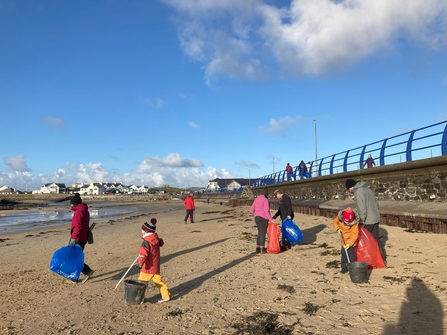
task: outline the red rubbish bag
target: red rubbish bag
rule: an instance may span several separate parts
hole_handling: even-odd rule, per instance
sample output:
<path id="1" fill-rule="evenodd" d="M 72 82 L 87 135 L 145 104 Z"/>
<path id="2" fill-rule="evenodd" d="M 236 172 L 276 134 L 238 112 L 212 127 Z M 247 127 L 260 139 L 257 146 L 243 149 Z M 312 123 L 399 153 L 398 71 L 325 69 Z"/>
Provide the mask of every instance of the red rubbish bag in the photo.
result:
<path id="1" fill-rule="evenodd" d="M 385 268 L 386 266 L 383 260 L 377 240 L 374 237 L 366 228 L 359 224 L 359 236 L 357 245 L 355 253 L 356 261 L 359 262 L 364 262 L 368 264 L 368 268 L 371 269 Z"/>
<path id="2" fill-rule="evenodd" d="M 268 222 L 267 234 L 268 238 L 268 242 L 267 253 L 272 254 L 276 254 L 280 252 L 280 248 L 279 239 L 281 232 L 275 222 L 269 221 L 271 222 Z"/>

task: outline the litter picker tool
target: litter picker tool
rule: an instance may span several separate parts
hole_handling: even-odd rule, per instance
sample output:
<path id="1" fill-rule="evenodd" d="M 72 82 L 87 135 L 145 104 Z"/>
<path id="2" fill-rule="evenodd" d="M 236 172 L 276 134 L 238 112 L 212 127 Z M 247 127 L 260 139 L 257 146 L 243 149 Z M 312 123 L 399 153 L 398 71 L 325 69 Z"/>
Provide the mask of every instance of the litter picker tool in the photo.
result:
<path id="1" fill-rule="evenodd" d="M 126 276 L 127 274 L 136 262 L 138 260 L 139 256 L 136 257 L 138 258 L 136 258 L 128 269 L 120 280 L 115 287 L 116 290 L 120 284 Z"/>
<path id="2" fill-rule="evenodd" d="M 345 251 L 347 257 L 348 263 L 351 263 L 348 253 L 346 248 L 343 248 Z M 343 234 L 340 230 L 340 234 L 342 238 L 343 244 L 344 247 L 346 245 L 343 235 Z"/>

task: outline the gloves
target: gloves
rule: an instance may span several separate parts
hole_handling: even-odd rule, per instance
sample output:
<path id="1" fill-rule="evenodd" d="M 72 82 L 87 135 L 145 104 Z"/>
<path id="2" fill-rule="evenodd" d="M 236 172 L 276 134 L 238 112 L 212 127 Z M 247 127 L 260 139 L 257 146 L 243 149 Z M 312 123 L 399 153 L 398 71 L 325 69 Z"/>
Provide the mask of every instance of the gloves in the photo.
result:
<path id="1" fill-rule="evenodd" d="M 161 248 L 164 244 L 164 241 L 161 237 L 159 240 L 159 245 Z"/>
<path id="2" fill-rule="evenodd" d="M 342 231 L 343 230 L 339 229 L 336 231 L 341 235 L 342 235 Z"/>
<path id="3" fill-rule="evenodd" d="M 349 244 L 345 244 L 344 246 L 345 250 L 347 250 L 351 247 L 350 246 Z"/>
<path id="4" fill-rule="evenodd" d="M 142 264 L 135 264 L 135 267 L 139 270 L 141 270 L 142 266 Z"/>
<path id="5" fill-rule="evenodd" d="M 291 216 L 287 216 L 287 219 L 291 220 Z"/>
<path id="6" fill-rule="evenodd" d="M 72 247 L 76 244 L 76 240 L 74 239 L 70 239 L 70 240 L 68 244 L 71 248 Z"/>

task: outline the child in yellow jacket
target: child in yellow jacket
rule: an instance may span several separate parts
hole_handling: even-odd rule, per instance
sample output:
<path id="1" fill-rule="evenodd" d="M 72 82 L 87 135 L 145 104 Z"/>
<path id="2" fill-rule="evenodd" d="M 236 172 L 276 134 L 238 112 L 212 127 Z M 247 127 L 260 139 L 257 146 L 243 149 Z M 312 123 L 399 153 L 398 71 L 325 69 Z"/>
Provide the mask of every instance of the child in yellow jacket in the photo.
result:
<path id="1" fill-rule="evenodd" d="M 357 244 L 359 232 L 358 225 L 358 214 L 349 207 L 343 211 L 339 211 L 338 215 L 333 219 L 333 225 L 335 229 L 340 235 L 340 240 L 342 245 L 341 252 L 341 273 L 348 273 L 347 262 L 355 262 L 355 249 Z M 348 261 L 347 254 L 350 256 Z"/>

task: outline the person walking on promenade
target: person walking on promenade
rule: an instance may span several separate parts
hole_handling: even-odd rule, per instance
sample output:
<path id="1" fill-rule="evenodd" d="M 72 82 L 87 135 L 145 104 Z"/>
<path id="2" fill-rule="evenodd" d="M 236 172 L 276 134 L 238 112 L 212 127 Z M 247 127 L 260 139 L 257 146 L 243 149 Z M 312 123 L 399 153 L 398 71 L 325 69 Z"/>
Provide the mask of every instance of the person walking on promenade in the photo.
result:
<path id="1" fill-rule="evenodd" d="M 374 237 L 378 243 L 382 256 L 383 260 L 386 261 L 386 254 L 381 242 L 379 232 L 379 224 L 381 219 L 379 211 L 379 206 L 376 198 L 372 190 L 368 187 L 366 183 L 362 181 L 358 182 L 352 179 L 347 179 L 345 184 L 348 191 L 353 193 L 356 210 L 359 216 L 358 219 L 360 224 L 362 224 Z"/>
<path id="2" fill-rule="evenodd" d="M 368 158 L 365 161 L 363 165 L 364 168 L 366 164 L 368 168 L 372 168 L 373 166 L 377 166 L 376 165 L 371 155 L 372 154 L 368 154 Z"/>
<path id="3" fill-rule="evenodd" d="M 137 268 L 140 269 L 140 274 L 138 280 L 148 283 L 152 280 L 158 289 L 161 295 L 161 299 L 158 300 L 158 303 L 163 303 L 170 300 L 170 296 L 169 291 L 160 274 L 160 249 L 164 244 L 163 239 L 159 238 L 156 232 L 156 226 L 157 220 L 153 217 L 148 224 L 148 222 L 146 222 L 142 225 L 141 230 L 143 240 L 137 262 Z"/>
<path id="4" fill-rule="evenodd" d="M 184 202 L 186 209 L 186 213 L 184 221 L 185 225 L 187 222 L 188 217 L 190 218 L 190 222 L 193 223 L 194 223 L 194 221 L 193 217 L 195 209 L 195 205 L 194 201 L 193 194 L 191 191 L 188 196 L 184 201 Z"/>
<path id="5" fill-rule="evenodd" d="M 339 211 L 338 215 L 333 219 L 333 225 L 335 229 L 340 235 L 340 241 L 342 245 L 341 252 L 341 273 L 343 274 L 348 272 L 347 263 L 355 261 L 355 250 L 358 240 L 359 231 L 358 226 L 358 214 L 353 211 L 350 207 L 343 211 Z"/>
<path id="6" fill-rule="evenodd" d="M 86 243 L 87 245 L 90 217 L 87 204 L 83 203 L 79 193 L 75 193 L 70 201 L 71 209 L 74 213 L 72 218 L 71 227 L 69 246 L 73 246 L 77 244 L 84 250 Z M 94 272 L 86 263 L 81 271 L 84 276 L 82 283 L 84 283 L 92 276 Z"/>
<path id="7" fill-rule="evenodd" d="M 294 214 L 292 208 L 291 198 L 286 194 L 279 190 L 275 190 L 274 192 L 274 196 L 279 200 L 279 207 L 278 211 L 274 214 L 273 219 L 275 219 L 279 216 L 280 217 L 282 222 L 287 219 L 293 220 L 294 216 Z M 292 247 L 291 243 L 289 242 L 282 236 L 282 240 L 281 242 L 283 251 Z"/>
<path id="8" fill-rule="evenodd" d="M 302 159 L 298 166 L 299 177 L 301 181 L 304 177 L 303 175 L 306 169 L 306 165 Z"/>
<path id="9" fill-rule="evenodd" d="M 286 170 L 287 176 L 287 180 L 288 182 L 292 180 L 291 179 L 293 174 L 293 169 L 292 167 L 288 162 L 285 169 Z"/>
<path id="10" fill-rule="evenodd" d="M 265 186 L 261 191 L 261 194 L 257 196 L 250 208 L 251 212 L 254 214 L 254 218 L 258 231 L 257 236 L 257 240 L 256 253 L 262 254 L 266 254 L 265 242 L 265 238 L 267 233 L 268 223 L 270 221 L 274 221 L 270 213 L 270 206 L 268 198 L 268 190 Z"/>

